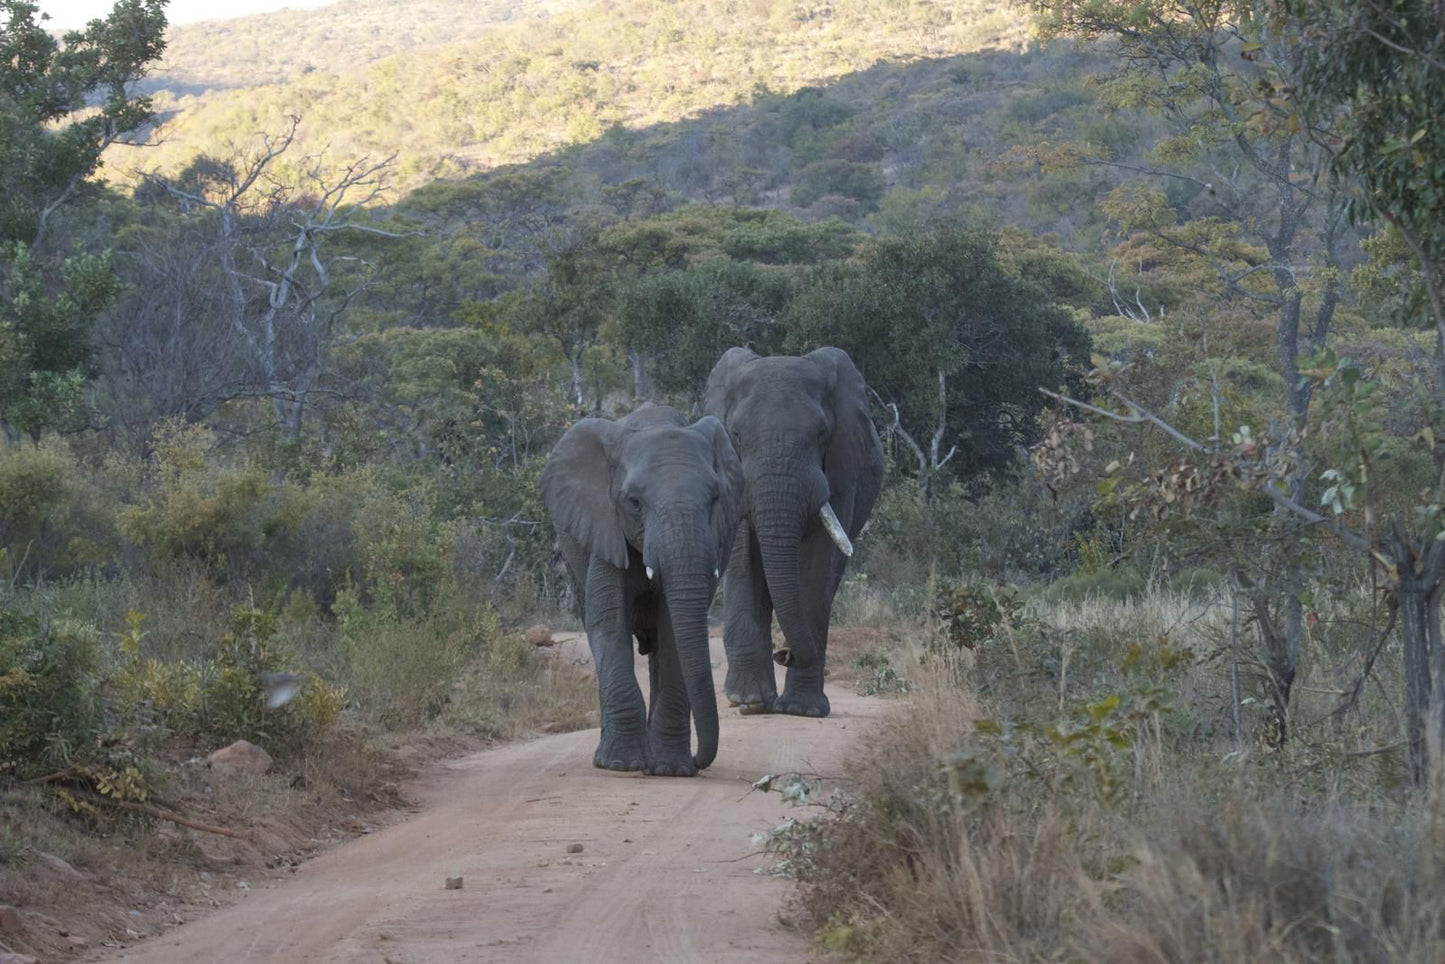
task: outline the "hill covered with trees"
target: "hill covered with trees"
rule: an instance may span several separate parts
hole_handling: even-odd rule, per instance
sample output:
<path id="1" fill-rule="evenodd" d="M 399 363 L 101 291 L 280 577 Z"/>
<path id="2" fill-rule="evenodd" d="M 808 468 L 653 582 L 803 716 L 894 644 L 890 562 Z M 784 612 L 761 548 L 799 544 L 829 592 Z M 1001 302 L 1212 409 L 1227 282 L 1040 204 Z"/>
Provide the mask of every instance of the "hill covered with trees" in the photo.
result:
<path id="1" fill-rule="evenodd" d="M 167 120 L 166 144 L 148 153 L 143 163 L 173 171 L 199 152 L 213 153 L 296 114 L 308 121 L 297 145 L 308 152 L 325 147 L 341 156 L 397 154 L 398 170 L 409 183 L 525 160 L 567 145 L 589 142 L 615 126 L 633 130 L 748 101 L 759 91 L 790 92 L 884 62 L 934 57 L 1022 43 L 1023 20 L 996 2 L 841 3 L 810 7 L 785 4 L 703 3 L 474 4 L 437 2 L 397 4 L 352 0 L 316 11 L 282 13 L 179 28 L 172 33 L 167 69 L 156 76 L 158 109 Z"/>

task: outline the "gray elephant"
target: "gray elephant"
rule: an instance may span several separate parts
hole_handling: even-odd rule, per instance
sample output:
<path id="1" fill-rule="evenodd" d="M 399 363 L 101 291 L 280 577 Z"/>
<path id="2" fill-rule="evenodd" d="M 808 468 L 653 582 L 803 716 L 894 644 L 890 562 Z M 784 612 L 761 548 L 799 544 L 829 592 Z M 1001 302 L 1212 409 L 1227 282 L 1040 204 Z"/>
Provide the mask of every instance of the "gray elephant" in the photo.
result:
<path id="1" fill-rule="evenodd" d="M 706 417 L 691 425 L 674 409 L 647 404 L 618 421 L 587 417 L 573 425 L 556 444 L 540 477 L 541 495 L 554 521 L 560 547 L 573 579 L 598 678 L 602 733 L 593 766 L 616 770 L 642 770 L 655 775 L 691 776 L 714 761 L 718 744 L 718 721 L 708 645 L 707 612 L 728 557 L 742 509 L 743 480 L 740 463 L 719 420 Z M 633 670 L 632 637 L 649 658 L 651 693 L 646 710 Z M 696 756 L 691 750 L 689 711 L 697 733 Z"/>
<path id="2" fill-rule="evenodd" d="M 882 447 L 868 411 L 865 382 L 845 351 L 826 346 L 801 357 L 761 357 L 743 347 L 729 350 L 713 369 L 706 387 L 705 412 L 722 420 L 742 462 L 746 482 L 745 513 L 736 538 L 724 597 L 724 641 L 729 665 L 724 693 L 746 713 L 772 712 L 825 717 L 830 708 L 822 683 L 832 603 L 853 545 L 879 494 L 883 472 Z M 788 647 L 773 654 L 770 629 L 774 611 Z M 788 667 L 783 694 L 777 695 L 773 661 Z"/>

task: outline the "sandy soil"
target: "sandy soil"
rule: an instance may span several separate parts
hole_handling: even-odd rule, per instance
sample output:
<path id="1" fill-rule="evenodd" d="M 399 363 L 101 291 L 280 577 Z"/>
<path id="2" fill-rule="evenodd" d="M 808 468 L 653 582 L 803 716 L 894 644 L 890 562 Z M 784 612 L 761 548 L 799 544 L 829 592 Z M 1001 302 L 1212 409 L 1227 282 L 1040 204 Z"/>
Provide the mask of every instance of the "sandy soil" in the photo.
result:
<path id="1" fill-rule="evenodd" d="M 696 779 L 657 778 L 595 770 L 590 764 L 597 730 L 549 736 L 451 761 L 427 771 L 409 793 L 421 809 L 416 816 L 310 860 L 288 879 L 259 886 L 238 903 L 104 960 L 154 964 L 215 961 L 432 962 L 711 962 L 735 957 L 756 964 L 814 960 L 808 941 L 788 923 L 789 882 L 753 873 L 767 858 L 752 854 L 750 835 L 799 812 L 771 793 L 749 792 L 752 780 L 792 770 L 835 775 L 852 745 L 882 716 L 887 703 L 830 686 L 833 715 L 825 721 L 779 716 L 745 717 L 723 708 L 719 758 Z M 585 656 L 585 642 L 564 642 L 557 658 Z M 723 679 L 721 644 L 714 639 L 715 684 Z M 444 890 L 445 878 L 461 876 L 461 890 Z"/>

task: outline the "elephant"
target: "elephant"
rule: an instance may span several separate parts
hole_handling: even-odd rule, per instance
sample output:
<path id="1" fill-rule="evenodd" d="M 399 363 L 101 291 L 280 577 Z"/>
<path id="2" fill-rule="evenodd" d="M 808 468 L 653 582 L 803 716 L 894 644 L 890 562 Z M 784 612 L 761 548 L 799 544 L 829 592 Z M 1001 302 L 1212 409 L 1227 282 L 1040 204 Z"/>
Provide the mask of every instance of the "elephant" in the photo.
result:
<path id="1" fill-rule="evenodd" d="M 745 478 L 745 505 L 724 587 L 724 642 L 728 663 L 724 695 L 745 713 L 774 712 L 823 718 L 831 711 L 823 686 L 827 639 L 833 600 L 857 538 L 879 496 L 883 474 L 883 449 L 869 413 L 865 382 L 846 351 L 826 346 L 803 356 L 761 357 L 746 348 L 730 348 L 714 367 L 707 383 L 703 411 L 722 420 L 741 461 Z M 770 628 L 774 611 L 788 645 L 774 654 Z M 787 666 L 784 692 L 778 697 L 773 662 Z"/>
<path id="2" fill-rule="evenodd" d="M 707 613 L 729 555 L 742 512 L 743 478 L 740 463 L 719 420 L 707 416 L 690 425 L 676 409 L 647 403 L 620 420 L 584 418 L 569 428 L 554 446 L 538 482 L 542 497 L 554 521 L 558 543 L 572 579 L 598 678 L 602 736 L 592 762 L 597 768 L 689 777 L 713 763 L 718 747 L 718 714 L 711 673 Z M 632 637 L 649 660 L 650 697 L 646 708 L 633 670 Z M 689 713 L 697 735 L 697 751 L 692 754 Z"/>

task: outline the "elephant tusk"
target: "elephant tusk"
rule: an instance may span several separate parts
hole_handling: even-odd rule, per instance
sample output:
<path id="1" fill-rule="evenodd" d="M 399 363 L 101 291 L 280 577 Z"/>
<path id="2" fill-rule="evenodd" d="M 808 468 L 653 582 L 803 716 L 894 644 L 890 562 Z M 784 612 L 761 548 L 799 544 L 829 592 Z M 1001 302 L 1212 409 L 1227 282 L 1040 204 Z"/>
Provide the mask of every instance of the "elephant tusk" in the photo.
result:
<path id="1" fill-rule="evenodd" d="M 646 576 L 649 581 L 654 578 L 654 570 L 649 566 L 645 568 Z"/>
<path id="2" fill-rule="evenodd" d="M 853 546 L 836 515 L 830 503 L 825 502 L 820 510 L 819 515 L 823 525 L 841 552 L 850 558 L 853 553 Z"/>
<path id="3" fill-rule="evenodd" d="M 720 578 L 720 573 L 719 569 L 715 568 L 713 574 L 715 579 Z"/>

